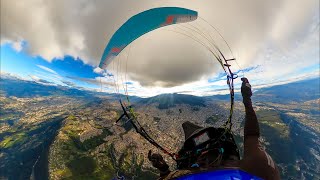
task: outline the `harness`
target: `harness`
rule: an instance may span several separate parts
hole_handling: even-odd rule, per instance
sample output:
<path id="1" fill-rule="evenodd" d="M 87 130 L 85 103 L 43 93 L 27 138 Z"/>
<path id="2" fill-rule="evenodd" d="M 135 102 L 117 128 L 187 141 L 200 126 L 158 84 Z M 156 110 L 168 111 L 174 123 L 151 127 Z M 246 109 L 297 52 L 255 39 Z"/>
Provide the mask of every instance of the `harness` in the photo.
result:
<path id="1" fill-rule="evenodd" d="M 226 160 L 232 155 L 236 157 L 240 160 L 239 150 L 235 142 L 233 135 L 228 131 L 223 128 L 219 128 L 209 127 L 201 130 L 187 139 L 178 154 L 179 155 L 176 160 L 178 169 L 184 169 L 192 167 L 199 167 L 203 166 L 210 167 L 214 167 L 220 164 L 222 160 Z"/>

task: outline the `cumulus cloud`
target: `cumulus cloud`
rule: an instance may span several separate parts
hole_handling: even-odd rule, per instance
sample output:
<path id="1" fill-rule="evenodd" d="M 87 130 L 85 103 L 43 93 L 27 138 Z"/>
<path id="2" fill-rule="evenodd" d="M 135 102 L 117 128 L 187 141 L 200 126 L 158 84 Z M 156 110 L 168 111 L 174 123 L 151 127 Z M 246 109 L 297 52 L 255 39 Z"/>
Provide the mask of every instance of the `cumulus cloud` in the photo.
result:
<path id="1" fill-rule="evenodd" d="M 128 63 L 125 58 L 120 57 L 123 68 L 125 63 L 127 63 L 128 67 L 135 71 L 129 71 L 128 74 L 134 81 L 138 81 L 143 86 L 153 86 L 170 87 L 184 84 L 190 82 L 199 80 L 212 74 L 212 72 L 219 68 L 218 64 L 210 63 L 210 58 L 209 54 L 205 49 L 194 43 L 188 38 L 168 32 L 156 31 L 152 35 L 147 35 L 134 42 L 130 50 Z M 142 48 L 139 47 L 145 46 L 146 41 L 151 38 L 153 40 L 148 42 L 148 47 Z M 167 38 L 163 38 L 160 34 L 165 36 Z M 195 49 L 191 51 L 190 49 Z"/>
<path id="2" fill-rule="evenodd" d="M 252 78 L 262 79 L 267 77 L 271 81 L 278 78 L 296 71 L 301 66 L 316 64 L 320 57 L 316 52 L 319 48 L 319 0 L 281 0 L 267 1 L 245 0 L 240 2 L 231 0 L 219 1 L 206 0 L 200 1 L 192 1 L 168 0 L 158 1 L 142 0 L 138 2 L 130 0 L 104 1 L 68 0 L 70 1 L 58 0 L 53 1 L 37 0 L 19 1 L 1 0 L 1 43 L 8 42 L 13 42 L 17 50 L 22 50 L 18 43 L 22 41 L 27 42 L 27 51 L 33 55 L 38 55 L 50 61 L 56 58 L 61 58 L 65 55 L 70 55 L 94 66 L 98 65 L 105 46 L 112 35 L 127 19 L 140 12 L 151 8 L 165 6 L 175 6 L 188 8 L 198 11 L 200 16 L 218 29 L 229 43 L 241 67 L 260 66 L 256 70 L 251 72 Z M 159 29 L 140 38 L 127 47 L 117 60 L 122 64 L 116 64 L 110 66 L 110 70 L 114 75 L 121 66 L 120 71 L 128 73 L 125 79 L 134 81 L 145 87 L 172 87 L 190 83 L 208 78 L 219 72 L 218 63 L 210 62 L 212 56 L 200 45 L 186 37 L 163 29 Z M 201 26 L 205 24 L 200 18 L 193 24 L 205 32 L 212 32 L 208 26 Z M 252 73 L 259 71 L 258 76 Z M 130 54 L 126 63 L 127 53 Z M 99 69 L 93 70 L 99 74 Z M 305 57 L 311 52 L 312 56 Z"/>

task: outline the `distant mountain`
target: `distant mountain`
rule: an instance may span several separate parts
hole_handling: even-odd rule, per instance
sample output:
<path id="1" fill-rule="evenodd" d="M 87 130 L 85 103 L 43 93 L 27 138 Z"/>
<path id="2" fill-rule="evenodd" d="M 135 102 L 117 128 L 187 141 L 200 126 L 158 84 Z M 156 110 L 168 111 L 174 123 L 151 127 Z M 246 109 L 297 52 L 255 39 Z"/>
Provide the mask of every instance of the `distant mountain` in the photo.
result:
<path id="1" fill-rule="evenodd" d="M 257 101 L 269 102 L 282 103 L 286 103 L 291 101 L 302 102 L 303 102 L 320 98 L 320 78 L 318 77 L 319 78 L 310 79 L 281 85 L 271 86 L 273 87 L 264 88 L 260 89 L 254 93 L 254 99 Z"/>
<path id="2" fill-rule="evenodd" d="M 159 104 L 158 107 L 160 109 L 165 109 L 176 106 L 178 104 L 187 104 L 193 106 L 205 106 L 205 98 L 196 96 L 181 94 L 173 93 L 175 94 L 163 94 L 148 98 L 144 98 L 139 101 L 138 102 L 138 103 L 149 104 L 157 103 Z"/>
<path id="3" fill-rule="evenodd" d="M 27 81 L 15 78 L 1 78 L 0 81 L 0 91 L 3 95 L 8 96 L 23 97 L 27 97 L 31 98 L 31 97 L 56 95 L 75 96 L 81 96 L 83 97 L 92 95 L 92 92 L 61 86 L 46 85 L 30 81 Z"/>
<path id="4" fill-rule="evenodd" d="M 60 86 L 46 85 L 35 82 L 22 80 L 21 79 L 4 77 L 0 79 L 0 93 L 6 96 L 27 97 L 47 96 L 54 95 L 61 95 L 77 97 L 91 97 L 99 95 L 118 98 L 118 95 L 77 89 L 64 86 Z M 254 101 L 264 102 L 285 103 L 293 101 L 300 102 L 317 99 L 320 98 L 320 78 L 315 78 L 286 84 L 273 86 L 271 87 L 258 89 L 253 95 Z M 135 103 L 147 103 L 145 104 L 159 103 L 158 109 L 166 109 L 172 107 L 178 104 L 186 104 L 194 106 L 205 106 L 206 99 L 228 101 L 230 100 L 230 94 L 222 95 L 217 95 L 204 97 L 200 97 L 191 95 L 172 93 L 174 94 L 163 94 L 148 98 L 142 98 L 135 96 L 130 96 L 130 100 Z M 235 93 L 235 100 L 242 100 L 241 93 Z M 122 94 L 121 97 L 125 98 Z"/>
<path id="5" fill-rule="evenodd" d="M 312 78 L 314 79 L 303 80 L 286 84 L 271 86 L 272 87 L 263 88 L 259 89 L 253 93 L 253 100 L 259 102 L 287 103 L 292 101 L 299 102 L 303 102 L 311 100 L 319 99 L 320 97 L 320 78 Z M 228 101 L 230 100 L 230 96 L 231 95 L 228 94 L 224 95 L 215 95 L 207 97 L 213 100 L 219 100 Z M 242 98 L 241 93 L 235 93 L 235 100 L 242 101 Z M 252 88 L 255 89 L 255 87 Z"/>
<path id="6" fill-rule="evenodd" d="M 218 95 L 208 96 L 208 98 L 212 100 L 216 100 L 229 101 L 230 99 L 230 94 L 226 94 L 224 95 Z M 235 99 L 239 99 L 241 95 L 239 94 L 235 94 Z"/>
<path id="7" fill-rule="evenodd" d="M 0 95 L 7 96 L 14 96 L 20 98 L 28 98 L 46 96 L 50 96 L 54 95 L 61 96 L 80 97 L 85 98 L 92 98 L 102 96 L 107 96 L 116 100 L 120 97 L 123 99 L 126 97 L 124 95 L 105 93 L 107 92 L 97 92 L 81 89 L 74 88 L 65 86 L 45 84 L 32 81 L 28 81 L 20 79 L 9 75 L 1 76 L 0 81 Z M 133 102 L 139 101 L 142 98 L 135 96 L 130 96 L 130 100 Z"/>

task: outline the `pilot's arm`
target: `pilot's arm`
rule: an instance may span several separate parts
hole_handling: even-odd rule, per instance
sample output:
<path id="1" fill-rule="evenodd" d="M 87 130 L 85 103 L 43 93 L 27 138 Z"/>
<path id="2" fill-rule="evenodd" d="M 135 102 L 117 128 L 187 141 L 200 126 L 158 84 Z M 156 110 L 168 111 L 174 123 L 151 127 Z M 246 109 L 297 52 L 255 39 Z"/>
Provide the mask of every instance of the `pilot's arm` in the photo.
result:
<path id="1" fill-rule="evenodd" d="M 242 83 L 241 92 L 243 97 L 243 101 L 245 109 L 245 116 L 244 139 L 244 156 L 240 163 L 240 168 L 252 174 L 267 180 L 279 180 L 280 178 L 279 172 L 276 165 L 270 155 L 264 150 L 259 141 L 260 133 L 259 125 L 257 117 L 252 105 L 251 97 L 252 95 L 251 86 L 247 78 L 242 78 Z"/>
<path id="2" fill-rule="evenodd" d="M 257 145 L 258 145 L 259 141 L 258 140 L 260 136 L 260 130 L 259 125 L 256 114 L 253 108 L 251 98 L 252 94 L 251 87 L 247 78 L 241 78 L 242 82 L 241 91 L 243 98 L 243 102 L 245 109 L 245 117 L 244 136 L 244 156 L 246 156 L 251 153 L 251 148 L 247 146 L 251 146 L 252 144 Z M 251 143 L 246 143 L 249 141 Z"/>

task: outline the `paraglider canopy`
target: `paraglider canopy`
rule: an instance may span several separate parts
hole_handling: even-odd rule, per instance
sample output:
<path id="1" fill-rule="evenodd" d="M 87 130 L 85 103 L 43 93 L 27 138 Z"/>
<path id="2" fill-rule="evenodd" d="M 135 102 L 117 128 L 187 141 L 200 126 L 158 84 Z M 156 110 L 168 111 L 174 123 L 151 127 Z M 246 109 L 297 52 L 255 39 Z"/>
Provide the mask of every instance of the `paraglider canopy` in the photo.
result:
<path id="1" fill-rule="evenodd" d="M 175 7 L 163 7 L 161 8 L 156 8 L 145 11 L 138 14 L 132 17 L 123 24 L 114 34 L 107 45 L 104 51 L 100 62 L 99 67 L 103 69 L 107 67 L 114 58 L 128 45 L 133 41 L 138 38 L 144 34 L 156 29 L 162 27 L 174 24 L 188 22 L 196 20 L 199 14 L 195 11 L 183 8 Z"/>

